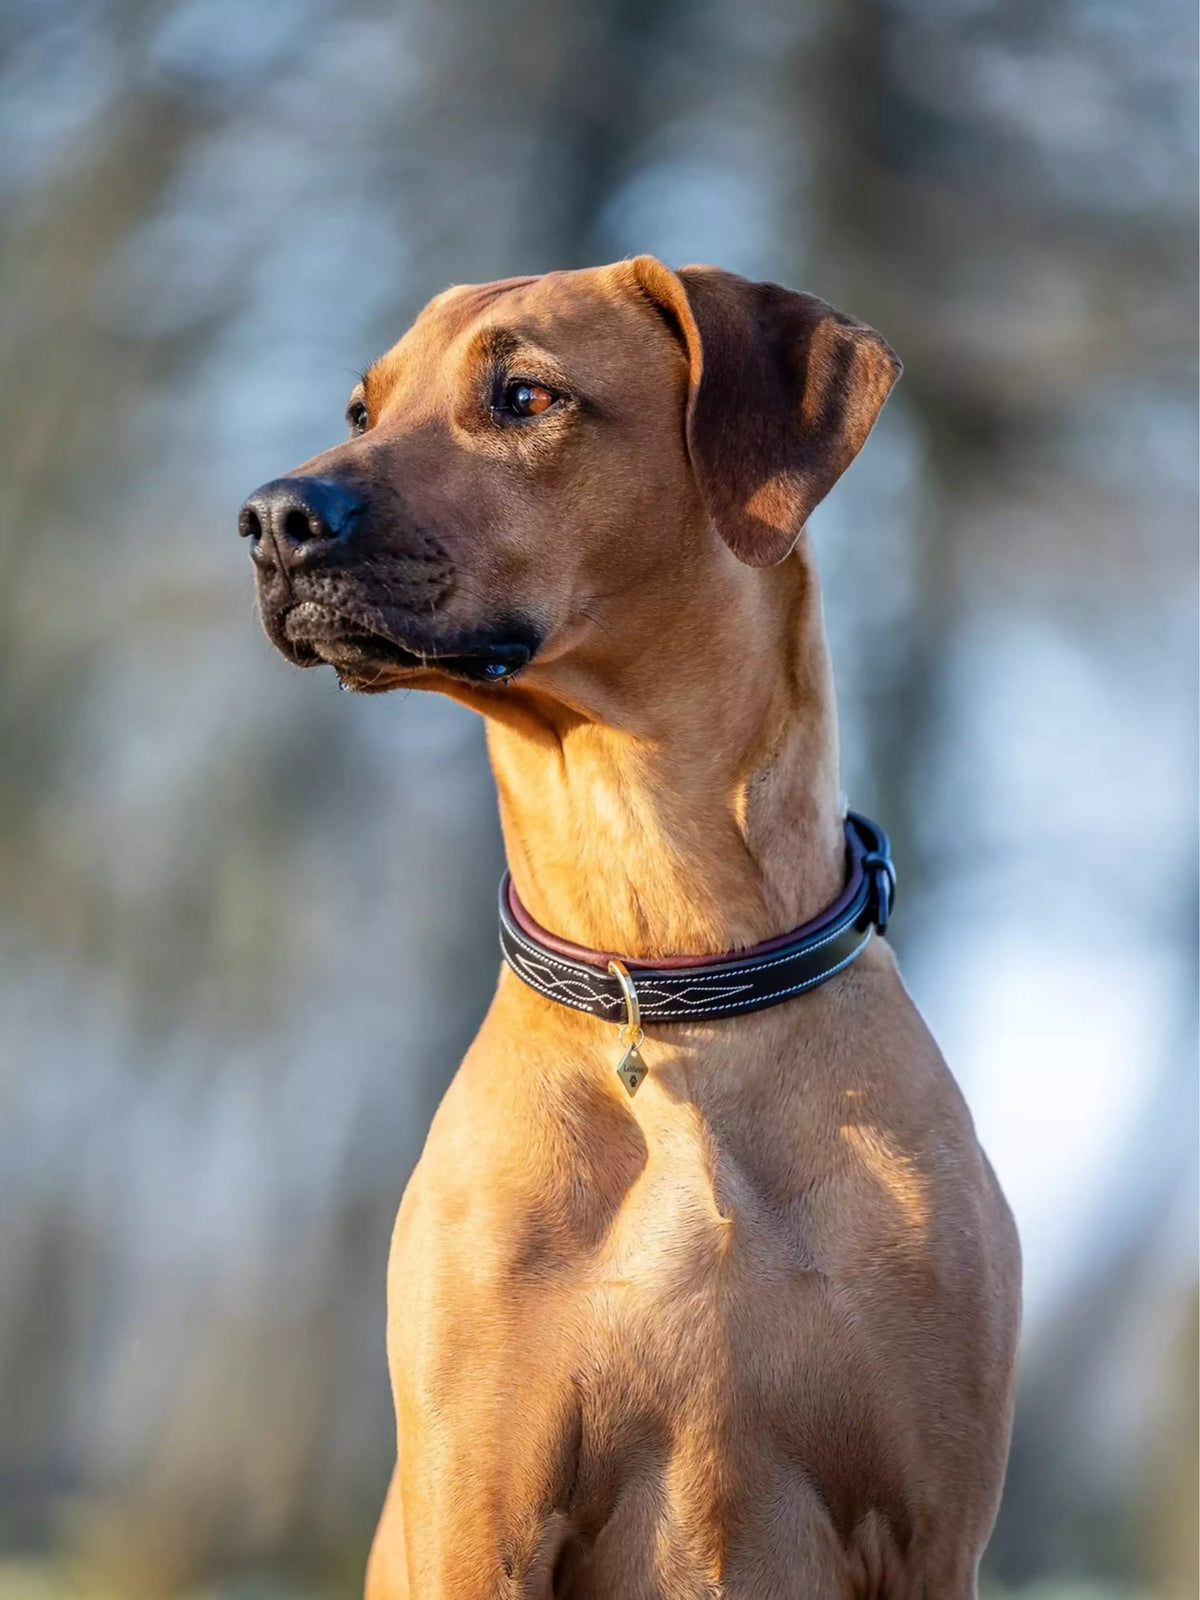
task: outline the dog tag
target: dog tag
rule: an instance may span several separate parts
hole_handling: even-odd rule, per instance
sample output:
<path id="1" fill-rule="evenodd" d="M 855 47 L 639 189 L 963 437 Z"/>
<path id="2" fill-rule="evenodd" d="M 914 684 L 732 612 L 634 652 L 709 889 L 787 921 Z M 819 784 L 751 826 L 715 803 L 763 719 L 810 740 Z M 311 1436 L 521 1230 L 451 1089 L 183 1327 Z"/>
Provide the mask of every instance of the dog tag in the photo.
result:
<path id="1" fill-rule="evenodd" d="M 616 1071 L 630 1097 L 635 1095 L 646 1075 L 647 1069 L 639 1054 L 636 1042 L 625 1051 L 617 1065 Z"/>
<path id="2" fill-rule="evenodd" d="M 644 1037 L 640 1022 L 640 1007 L 634 983 L 623 962 L 615 958 L 609 962 L 607 971 L 616 978 L 626 1005 L 628 1021 L 618 1030 L 618 1041 L 625 1049 L 616 1067 L 616 1071 L 630 1098 L 636 1093 L 646 1075 L 647 1069 L 637 1050 Z"/>

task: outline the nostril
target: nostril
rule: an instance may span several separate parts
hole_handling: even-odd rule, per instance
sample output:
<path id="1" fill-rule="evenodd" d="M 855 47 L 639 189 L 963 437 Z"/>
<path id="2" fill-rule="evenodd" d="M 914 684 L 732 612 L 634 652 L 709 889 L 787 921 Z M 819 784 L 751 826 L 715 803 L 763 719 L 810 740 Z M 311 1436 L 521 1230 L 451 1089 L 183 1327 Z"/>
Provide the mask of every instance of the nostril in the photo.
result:
<path id="1" fill-rule="evenodd" d="M 298 508 L 293 508 L 286 513 L 283 523 L 283 532 L 286 538 L 295 543 L 301 543 L 321 536 L 324 530 L 318 517 L 308 511 Z"/>
<path id="2" fill-rule="evenodd" d="M 358 491 L 335 480 L 300 477 L 279 479 L 260 487 L 243 503 L 238 517 L 239 532 L 251 542 L 252 553 L 260 565 L 275 559 L 296 565 L 321 561 L 334 546 L 343 543 L 356 526 L 365 505 Z"/>

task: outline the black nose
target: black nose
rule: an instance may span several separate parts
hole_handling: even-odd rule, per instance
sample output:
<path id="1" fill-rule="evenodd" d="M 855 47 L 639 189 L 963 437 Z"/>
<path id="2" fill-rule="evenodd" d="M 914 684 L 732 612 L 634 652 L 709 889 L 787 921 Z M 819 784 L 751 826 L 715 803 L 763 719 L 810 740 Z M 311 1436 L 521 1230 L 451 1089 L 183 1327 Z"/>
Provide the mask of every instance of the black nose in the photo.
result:
<path id="1" fill-rule="evenodd" d="M 239 532 L 251 541 L 254 558 L 269 565 L 276 559 L 287 565 L 297 565 L 348 538 L 364 508 L 360 494 L 336 480 L 320 478 L 284 477 L 262 486 L 247 499 L 239 513 Z"/>

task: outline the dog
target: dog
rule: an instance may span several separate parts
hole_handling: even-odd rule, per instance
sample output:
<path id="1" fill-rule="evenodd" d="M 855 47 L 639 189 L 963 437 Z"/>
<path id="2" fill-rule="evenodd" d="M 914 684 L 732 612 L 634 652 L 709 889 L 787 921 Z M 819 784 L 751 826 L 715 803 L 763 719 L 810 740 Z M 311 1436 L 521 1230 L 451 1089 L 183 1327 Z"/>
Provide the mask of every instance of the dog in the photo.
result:
<path id="1" fill-rule="evenodd" d="M 854 959 L 752 1012 L 711 1003 L 698 1020 L 653 1021 L 649 977 L 693 968 L 701 991 L 745 951 L 771 950 L 845 899 L 853 838 L 840 801 L 835 701 L 806 519 L 863 446 L 901 366 L 881 336 L 814 297 L 704 266 L 675 270 L 644 256 L 613 265 L 446 290 L 365 375 L 349 399 L 350 439 L 259 490 L 242 509 L 266 634 L 296 666 L 329 663 L 350 689 L 435 688 L 484 715 L 509 868 L 506 922 L 527 972 L 505 966 L 485 1021 L 442 1102 L 398 1213 L 388 1272 L 388 1350 L 397 1424 L 397 1463 L 367 1567 L 367 1600 L 700 1600 L 967 1600 L 999 1502 L 1011 1423 L 1021 1270 L 1014 1224 L 954 1082 L 904 987 L 887 944 L 858 921 Z M 607 983 L 611 1018 L 577 1008 L 558 971 Z M 853 863 L 859 879 L 887 864 L 868 836 Z"/>

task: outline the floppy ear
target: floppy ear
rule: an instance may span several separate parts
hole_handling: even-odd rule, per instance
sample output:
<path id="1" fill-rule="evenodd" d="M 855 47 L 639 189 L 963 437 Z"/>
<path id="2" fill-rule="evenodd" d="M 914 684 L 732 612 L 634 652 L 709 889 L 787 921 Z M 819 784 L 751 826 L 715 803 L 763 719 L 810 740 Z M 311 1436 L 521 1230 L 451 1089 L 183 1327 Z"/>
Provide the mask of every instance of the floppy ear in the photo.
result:
<path id="1" fill-rule="evenodd" d="M 697 483 L 714 526 L 738 559 L 752 566 L 774 566 L 791 552 L 809 516 L 861 449 L 902 366 L 882 336 L 815 297 L 705 266 L 689 266 L 675 273 L 651 256 L 641 256 L 630 263 L 638 285 L 682 341 L 691 366 L 685 437 Z"/>

